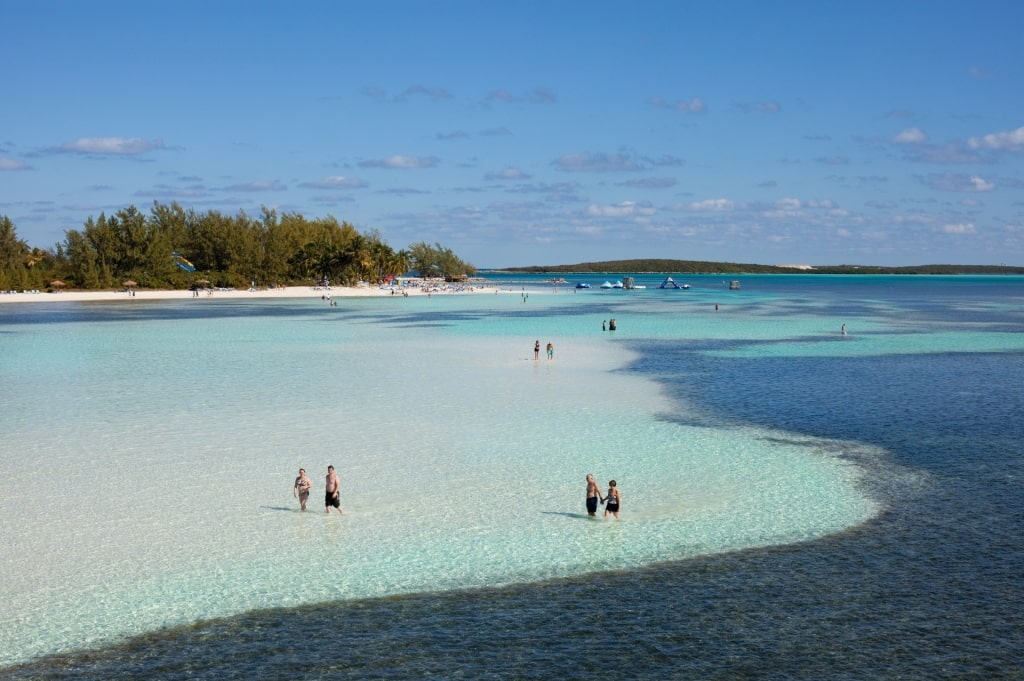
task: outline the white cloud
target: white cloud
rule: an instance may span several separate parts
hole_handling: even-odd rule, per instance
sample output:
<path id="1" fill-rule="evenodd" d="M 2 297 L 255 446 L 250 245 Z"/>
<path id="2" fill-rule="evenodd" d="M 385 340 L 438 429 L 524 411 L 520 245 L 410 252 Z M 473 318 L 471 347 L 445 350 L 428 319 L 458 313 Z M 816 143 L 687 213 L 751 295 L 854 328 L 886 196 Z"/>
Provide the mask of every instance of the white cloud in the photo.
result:
<path id="1" fill-rule="evenodd" d="M 648 216 L 656 214 L 656 210 L 648 205 L 641 205 L 631 201 L 625 201 L 618 204 L 605 205 L 591 204 L 586 211 L 588 215 L 594 217 L 608 217 L 617 218 L 633 216 Z"/>
<path id="2" fill-rule="evenodd" d="M 250 182 L 232 185 L 224 188 L 227 191 L 263 192 L 266 191 L 279 191 L 286 190 L 288 186 L 275 180 L 259 180 Z"/>
<path id="3" fill-rule="evenodd" d="M 779 210 L 792 211 L 800 210 L 802 203 L 799 199 L 793 198 L 784 198 L 776 201 L 775 205 Z"/>
<path id="4" fill-rule="evenodd" d="M 7 158 L 0 158 L 0 170 L 26 170 L 31 167 L 22 162 Z"/>
<path id="5" fill-rule="evenodd" d="M 961 223 L 959 224 L 947 224 L 942 227 L 941 231 L 948 234 L 975 234 L 976 232 L 975 226 L 971 223 Z"/>
<path id="6" fill-rule="evenodd" d="M 969 146 L 974 149 L 983 148 L 997 150 L 1024 150 L 1024 125 L 1014 130 L 988 134 L 981 137 L 971 137 L 968 141 Z"/>
<path id="7" fill-rule="evenodd" d="M 994 190 L 996 185 L 979 176 L 972 176 L 948 173 L 942 174 L 933 174 L 917 177 L 924 184 L 936 190 L 960 192 L 985 192 Z"/>
<path id="8" fill-rule="evenodd" d="M 973 191 L 983 192 L 992 190 L 996 187 L 994 184 L 978 176 L 972 176 L 970 179 L 970 184 L 973 188 Z"/>
<path id="9" fill-rule="evenodd" d="M 333 189 L 341 189 L 362 188 L 367 186 L 366 182 L 359 178 L 340 176 L 329 176 L 321 180 L 299 183 L 299 187 L 330 190 Z"/>
<path id="10" fill-rule="evenodd" d="M 485 175 L 485 179 L 490 180 L 524 180 L 529 178 L 531 176 L 516 168 L 508 167 L 500 171 L 494 172 L 490 172 Z"/>
<path id="11" fill-rule="evenodd" d="M 734 209 L 734 201 L 727 199 L 722 198 L 718 199 L 710 199 L 697 202 L 693 202 L 689 204 L 689 209 L 696 212 L 709 212 L 730 211 Z"/>
<path id="12" fill-rule="evenodd" d="M 597 172 L 620 171 L 633 171 L 642 170 L 641 166 L 634 161 L 626 154 L 608 154 L 599 152 L 594 154 L 584 153 L 573 155 L 565 155 L 554 161 L 553 165 L 560 170 L 568 172 Z"/>
<path id="13" fill-rule="evenodd" d="M 87 137 L 62 144 L 57 150 L 63 152 L 93 155 L 135 155 L 158 149 L 164 148 L 164 143 L 160 140 L 147 140 L 140 138 L 101 137 Z"/>
<path id="14" fill-rule="evenodd" d="M 384 159 L 370 160 L 363 161 L 358 164 L 362 167 L 372 168 L 407 169 L 414 169 L 435 167 L 439 163 L 439 159 L 433 156 L 425 157 L 421 157 L 398 155 L 394 155 Z"/>
<path id="15" fill-rule="evenodd" d="M 702 98 L 696 97 L 690 100 L 677 100 L 674 102 L 670 102 L 660 97 L 650 97 L 648 103 L 656 108 L 679 111 L 686 113 L 693 113 L 700 114 L 706 112 L 706 106 Z"/>
<path id="16" fill-rule="evenodd" d="M 914 127 L 902 130 L 893 137 L 892 141 L 898 144 L 916 144 L 928 141 L 928 135 L 918 128 Z"/>

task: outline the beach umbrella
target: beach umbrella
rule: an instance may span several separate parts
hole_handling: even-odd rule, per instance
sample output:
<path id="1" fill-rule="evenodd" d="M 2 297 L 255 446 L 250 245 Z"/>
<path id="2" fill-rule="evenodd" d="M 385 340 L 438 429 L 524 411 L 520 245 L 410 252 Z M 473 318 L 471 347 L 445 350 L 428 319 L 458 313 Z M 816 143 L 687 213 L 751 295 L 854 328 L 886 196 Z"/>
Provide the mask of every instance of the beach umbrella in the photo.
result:
<path id="1" fill-rule="evenodd" d="M 60 280 L 55 280 L 50 283 L 51 288 L 52 287 L 57 288 L 65 287 L 66 283 Z"/>
<path id="2" fill-rule="evenodd" d="M 131 280 L 127 280 L 122 283 L 123 287 L 129 288 L 134 287 L 138 285 L 135 281 Z"/>

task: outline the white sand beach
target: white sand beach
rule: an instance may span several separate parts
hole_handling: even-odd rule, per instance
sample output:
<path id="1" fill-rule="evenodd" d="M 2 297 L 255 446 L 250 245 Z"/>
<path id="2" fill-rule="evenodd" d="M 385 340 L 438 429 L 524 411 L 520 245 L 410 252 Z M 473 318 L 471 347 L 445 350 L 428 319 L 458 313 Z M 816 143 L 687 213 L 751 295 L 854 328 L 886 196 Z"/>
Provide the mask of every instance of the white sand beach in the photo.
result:
<path id="1" fill-rule="evenodd" d="M 217 288 L 197 291 L 187 290 L 151 290 L 139 288 L 95 291 L 90 290 L 22 291 L 0 291 L 0 303 L 83 302 L 98 302 L 130 299 L 137 300 L 199 299 L 260 299 L 374 297 L 407 295 L 412 296 L 441 294 L 446 295 L 476 293 L 487 293 L 512 292 L 477 283 L 465 284 L 452 284 L 439 281 L 416 281 L 406 286 L 384 287 L 365 285 L 350 287 L 319 287 L 299 286 L 268 288 L 234 289 Z"/>

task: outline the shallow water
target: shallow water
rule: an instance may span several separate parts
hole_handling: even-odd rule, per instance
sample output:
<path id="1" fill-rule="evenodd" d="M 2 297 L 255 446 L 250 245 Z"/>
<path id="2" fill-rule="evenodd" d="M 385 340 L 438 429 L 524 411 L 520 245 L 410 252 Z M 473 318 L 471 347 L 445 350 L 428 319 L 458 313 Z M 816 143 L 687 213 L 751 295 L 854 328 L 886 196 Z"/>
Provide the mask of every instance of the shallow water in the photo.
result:
<path id="1" fill-rule="evenodd" d="M 551 296 L 431 299 L 426 309 L 365 307 L 218 311 L 90 309 L 51 324 L 14 318 L 1 327 L 5 338 L 44 334 L 12 348 L 63 367 L 33 372 L 4 364 L 4 381 L 69 391 L 68 406 L 38 422 L 40 410 L 3 405 L 12 429 L 37 458 L 19 457 L 11 477 L 18 484 L 57 467 L 79 506 L 74 519 L 51 512 L 53 497 L 4 488 L 4 559 L 16 583 L 3 602 L 34 599 L 5 613 L 1 648 L 36 655 L 164 626 L 268 607 L 291 607 L 148 638 L 135 655 L 116 647 L 108 658 L 33 664 L 35 672 L 131 676 L 151 664 L 227 678 L 310 656 L 317 669 L 357 675 L 370 667 L 400 678 L 464 666 L 483 676 L 472 660 L 505 659 L 496 669 L 536 678 L 581 669 L 561 659 L 575 647 L 604 662 L 626 639 L 636 650 L 623 659 L 651 673 L 758 675 L 769 661 L 778 669 L 912 668 L 1012 672 L 1019 661 L 1020 630 L 1003 617 L 1017 601 L 1012 574 L 1022 559 L 1011 538 L 1021 522 L 1019 434 L 1006 424 L 1019 409 L 1020 327 L 1011 299 L 960 336 L 968 354 L 944 350 L 962 309 L 900 299 L 900 314 L 842 318 L 852 331 L 845 339 L 811 310 L 837 304 L 818 289 L 796 300 L 746 289 L 715 315 L 705 300 Z M 340 466 L 347 518 L 297 513 L 289 496 L 292 471 L 305 464 L 321 491 L 325 463 Z M 625 498 L 623 521 L 608 524 L 582 518 L 582 473 L 618 476 Z M 963 625 L 938 617 L 950 607 L 970 610 L 972 654 L 953 665 L 939 643 L 962 639 Z M 321 619 L 338 630 L 325 640 L 346 647 L 343 659 L 316 650 Z M 529 349 L 535 336 L 556 341 L 556 360 L 533 362 Z M 242 635 L 262 661 L 224 663 Z M 46 561 L 47 545 L 66 543 L 73 561 Z M 621 320 L 617 334 L 600 334 L 600 319 L 610 310 Z M 979 522 L 948 519 L 949 509 L 974 511 Z M 378 601 L 366 597 L 417 592 L 435 595 Z M 898 637 L 930 643 L 893 653 Z M 157 396 L 132 386 L 150 379 L 162 387 Z M 834 357 L 799 350 L 834 345 Z M 958 589 L 934 593 L 956 573 Z M 790 545 L 701 558 L 740 548 Z M 980 449 L 963 461 L 967 436 Z M 283 657 L 266 659 L 274 640 Z M 54 606 L 63 617 L 39 617 Z M 940 353 L 926 351 L 932 334 Z"/>

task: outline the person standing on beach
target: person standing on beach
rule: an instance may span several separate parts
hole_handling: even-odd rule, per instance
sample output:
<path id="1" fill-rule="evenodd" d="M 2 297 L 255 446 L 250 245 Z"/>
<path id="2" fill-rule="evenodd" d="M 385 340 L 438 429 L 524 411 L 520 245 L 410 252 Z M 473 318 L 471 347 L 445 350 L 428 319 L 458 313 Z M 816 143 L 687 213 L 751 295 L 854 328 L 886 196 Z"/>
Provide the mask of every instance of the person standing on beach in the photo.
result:
<path id="1" fill-rule="evenodd" d="M 534 350 L 534 356 L 535 360 L 539 359 L 540 345 L 539 339 L 535 341 Z"/>
<path id="2" fill-rule="evenodd" d="M 605 498 L 606 504 L 604 517 L 608 518 L 609 515 L 613 515 L 618 520 L 619 514 L 621 496 L 615 480 L 610 480 L 608 492 Z"/>
<path id="3" fill-rule="evenodd" d="M 293 495 L 299 499 L 302 512 L 306 510 L 306 506 L 310 493 L 312 485 L 312 481 L 307 475 L 305 470 L 300 468 L 298 477 L 295 480 L 293 487 Z"/>
<path id="4" fill-rule="evenodd" d="M 601 495 L 600 489 L 592 474 L 586 475 L 586 506 L 589 517 L 596 517 L 596 513 L 599 501 L 603 503 L 604 499 Z"/>
<path id="5" fill-rule="evenodd" d="M 340 504 L 340 480 L 334 469 L 333 465 L 329 465 L 326 477 L 325 500 L 325 511 L 329 514 L 332 506 L 337 509 L 339 514 L 343 514 L 343 510 Z"/>
<path id="6" fill-rule="evenodd" d="M 553 359 L 553 345 L 550 341 L 546 347 L 547 357 L 549 360 Z"/>

